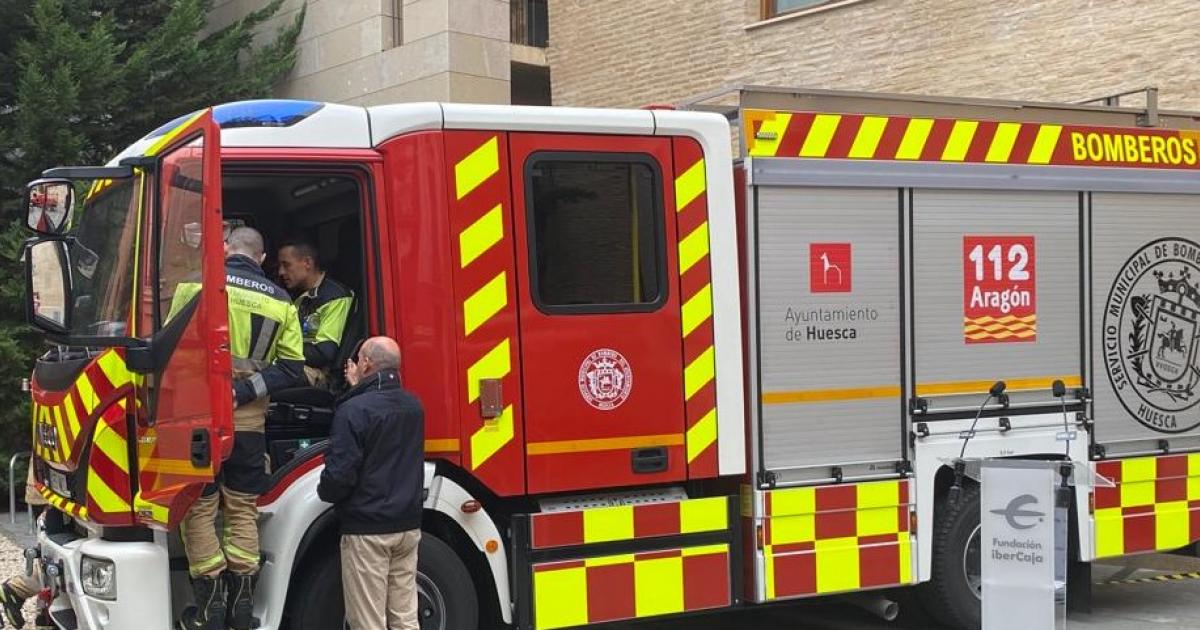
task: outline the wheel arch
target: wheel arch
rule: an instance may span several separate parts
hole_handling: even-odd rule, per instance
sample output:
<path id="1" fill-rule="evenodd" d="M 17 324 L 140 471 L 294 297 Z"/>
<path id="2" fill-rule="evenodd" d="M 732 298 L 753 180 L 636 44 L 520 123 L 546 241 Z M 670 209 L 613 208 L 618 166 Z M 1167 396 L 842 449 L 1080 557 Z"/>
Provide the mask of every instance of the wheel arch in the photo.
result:
<path id="1" fill-rule="evenodd" d="M 496 523 L 484 508 L 468 513 L 461 510 L 465 502 L 477 500 L 460 485 L 447 477 L 437 475 L 430 486 L 426 502 L 422 529 L 436 536 L 452 548 L 467 568 L 473 579 L 483 612 L 492 614 L 506 624 L 513 623 L 507 549 Z M 488 552 L 487 547 L 490 541 L 494 541 L 494 551 Z"/>

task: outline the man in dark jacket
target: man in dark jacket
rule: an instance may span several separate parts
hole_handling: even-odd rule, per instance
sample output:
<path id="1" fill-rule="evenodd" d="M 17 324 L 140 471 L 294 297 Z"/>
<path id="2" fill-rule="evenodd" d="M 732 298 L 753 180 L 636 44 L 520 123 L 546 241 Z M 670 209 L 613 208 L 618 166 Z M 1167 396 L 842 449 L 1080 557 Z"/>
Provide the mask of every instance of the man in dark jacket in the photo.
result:
<path id="1" fill-rule="evenodd" d="M 365 341 L 346 367 L 347 378 L 353 386 L 340 400 L 333 422 L 330 445 L 318 488 L 320 499 L 334 504 L 341 521 L 341 559 L 347 620 L 351 630 L 418 630 L 417 597 L 415 578 L 422 511 L 424 418 L 420 402 L 400 386 L 399 372 L 400 354 L 396 341 L 386 337 L 374 337 Z"/>

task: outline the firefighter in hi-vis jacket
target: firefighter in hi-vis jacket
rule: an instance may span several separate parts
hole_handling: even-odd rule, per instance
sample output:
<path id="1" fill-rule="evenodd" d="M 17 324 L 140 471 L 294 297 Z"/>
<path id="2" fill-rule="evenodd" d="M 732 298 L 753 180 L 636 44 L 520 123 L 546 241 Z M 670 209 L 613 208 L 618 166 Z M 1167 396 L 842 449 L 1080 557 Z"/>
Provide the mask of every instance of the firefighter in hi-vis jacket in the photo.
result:
<path id="1" fill-rule="evenodd" d="M 349 289 L 326 275 L 321 265 L 318 250 L 310 243 L 300 239 L 284 244 L 279 251 L 279 275 L 285 286 L 291 291 L 299 293 L 294 302 L 298 309 L 304 338 L 305 375 L 310 385 L 321 386 L 327 381 L 329 369 L 334 365 L 352 307 L 354 295 Z"/>
<path id="2" fill-rule="evenodd" d="M 226 286 L 228 294 L 230 343 L 235 381 L 233 386 L 235 443 L 231 456 L 223 462 L 217 482 L 207 487 L 181 523 L 181 533 L 188 560 L 196 605 L 185 610 L 178 625 L 182 630 L 245 630 L 258 626 L 252 617 L 253 593 L 260 562 L 256 500 L 266 486 L 265 419 L 270 394 L 302 383 L 304 361 L 299 317 L 285 290 L 267 279 L 260 265 L 265 257 L 263 237 L 253 228 L 238 227 L 226 239 Z M 172 303 L 172 314 L 196 294 L 197 285 L 180 285 Z M 223 535 L 218 539 L 215 523 L 219 507 L 224 513 Z"/>

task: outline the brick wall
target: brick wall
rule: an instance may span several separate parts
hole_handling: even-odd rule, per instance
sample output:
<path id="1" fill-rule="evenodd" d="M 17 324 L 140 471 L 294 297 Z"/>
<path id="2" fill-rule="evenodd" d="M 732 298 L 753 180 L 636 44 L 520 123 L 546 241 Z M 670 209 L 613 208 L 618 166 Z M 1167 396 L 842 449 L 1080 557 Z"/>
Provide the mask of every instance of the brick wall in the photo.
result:
<path id="1" fill-rule="evenodd" d="M 550 61 L 555 105 L 636 106 L 654 102 L 674 102 L 730 83 L 1071 102 L 1151 85 L 1160 87 L 1160 107 L 1200 110 L 1200 40 L 1193 25 L 1200 4 L 1192 0 L 1004 0 L 861 0 L 760 25 L 759 0 L 556 0 L 550 3 Z"/>

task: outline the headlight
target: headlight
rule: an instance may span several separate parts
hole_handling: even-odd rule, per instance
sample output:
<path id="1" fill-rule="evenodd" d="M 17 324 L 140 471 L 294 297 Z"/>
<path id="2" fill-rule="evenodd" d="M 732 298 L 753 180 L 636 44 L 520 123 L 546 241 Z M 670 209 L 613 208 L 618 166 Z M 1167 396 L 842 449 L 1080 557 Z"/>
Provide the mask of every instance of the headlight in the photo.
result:
<path id="1" fill-rule="evenodd" d="M 92 557 L 84 555 L 81 562 L 81 581 L 84 593 L 95 598 L 110 600 L 115 600 L 117 596 L 116 577 L 116 566 L 111 560 Z"/>

